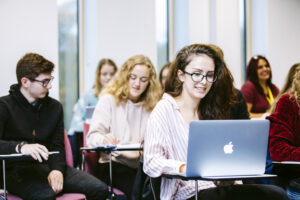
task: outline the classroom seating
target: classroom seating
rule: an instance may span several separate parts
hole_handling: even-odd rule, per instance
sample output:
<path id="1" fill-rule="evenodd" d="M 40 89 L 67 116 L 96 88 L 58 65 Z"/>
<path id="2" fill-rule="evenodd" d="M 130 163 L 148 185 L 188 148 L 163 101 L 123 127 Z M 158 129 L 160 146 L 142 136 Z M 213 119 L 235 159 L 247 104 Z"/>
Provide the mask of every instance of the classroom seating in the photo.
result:
<path id="1" fill-rule="evenodd" d="M 66 164 L 71 167 L 73 167 L 73 157 L 70 143 L 67 135 L 65 131 L 64 136 L 65 151 L 66 159 Z M 86 198 L 87 197 L 83 194 L 77 193 L 65 193 L 56 197 L 56 200 L 85 200 Z M 21 198 L 14 195 L 8 193 L 7 195 L 7 199 L 10 200 L 22 200 Z M 4 195 L 3 191 L 1 194 L 2 195 Z"/>

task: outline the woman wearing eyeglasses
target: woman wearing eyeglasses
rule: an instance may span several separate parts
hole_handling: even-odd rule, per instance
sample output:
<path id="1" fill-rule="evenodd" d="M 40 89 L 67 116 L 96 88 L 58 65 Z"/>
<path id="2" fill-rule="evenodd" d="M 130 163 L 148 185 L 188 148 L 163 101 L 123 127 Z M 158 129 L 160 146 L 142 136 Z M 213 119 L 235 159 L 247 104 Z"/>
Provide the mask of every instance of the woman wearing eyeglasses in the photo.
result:
<path id="1" fill-rule="evenodd" d="M 177 55 L 175 61 L 171 64 L 165 87 L 165 93 L 152 112 L 149 118 L 144 142 L 144 172 L 151 177 L 158 177 L 164 174 L 172 174 L 185 173 L 186 169 L 189 123 L 194 120 L 221 119 L 230 119 L 230 107 L 234 102 L 236 93 L 233 84 L 233 79 L 224 61 L 219 54 L 211 46 L 202 44 L 193 44 L 182 49 Z M 250 200 L 257 199 L 287 199 L 283 190 L 273 186 L 233 185 L 236 182 L 227 182 L 228 186 L 210 181 L 198 181 L 199 191 L 198 199 L 229 199 L 233 200 L 242 199 Z M 162 177 L 160 192 L 160 200 L 181 199 L 194 199 L 195 189 L 195 185 L 194 181 L 185 181 L 177 179 L 167 179 Z"/>
<path id="2" fill-rule="evenodd" d="M 259 118 L 263 116 L 263 115 L 273 103 L 275 99 L 279 92 L 279 90 L 272 82 L 272 74 L 269 62 L 264 56 L 259 55 L 251 58 L 248 64 L 247 69 L 247 82 L 242 86 L 241 90 L 246 100 L 249 113 L 250 113 L 250 118 Z"/>
<path id="3" fill-rule="evenodd" d="M 87 145 L 90 147 L 95 147 L 103 145 L 111 145 L 124 144 L 141 143 L 144 138 L 144 133 L 149 115 L 161 96 L 161 92 L 154 67 L 150 59 L 143 55 L 137 55 L 128 59 L 123 65 L 109 86 L 104 90 L 100 99 L 96 106 L 90 125 L 90 129 L 87 138 Z M 139 162 L 139 151 L 123 151 L 121 152 L 113 152 L 113 162 L 112 166 L 113 180 L 113 186 L 123 191 L 130 200 L 134 180 Z M 109 181 L 109 167 L 107 155 L 101 155 L 99 160 L 100 164 L 100 179 L 108 183 Z"/>

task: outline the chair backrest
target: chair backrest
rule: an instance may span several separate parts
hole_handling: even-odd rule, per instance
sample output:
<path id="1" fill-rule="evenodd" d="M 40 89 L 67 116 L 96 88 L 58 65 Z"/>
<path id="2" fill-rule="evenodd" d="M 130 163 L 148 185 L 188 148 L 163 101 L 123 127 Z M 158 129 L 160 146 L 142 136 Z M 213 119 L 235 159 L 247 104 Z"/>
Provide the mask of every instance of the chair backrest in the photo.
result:
<path id="1" fill-rule="evenodd" d="M 67 133 L 66 135 L 66 130 L 64 133 L 64 140 L 65 150 L 66 164 L 71 167 L 73 167 L 73 156 L 71 147 L 69 139 Z"/>
<path id="2" fill-rule="evenodd" d="M 97 176 L 97 168 L 99 157 L 98 153 L 94 152 L 90 152 L 88 153 L 84 153 L 85 155 L 85 162 L 83 163 L 84 165 L 84 171 L 90 174 Z M 88 123 L 84 123 L 83 138 L 83 146 L 86 147 L 87 147 L 86 141 L 86 137 L 88 133 L 90 125 Z"/>
<path id="3" fill-rule="evenodd" d="M 87 147 L 86 138 L 87 135 L 89 130 L 90 124 L 88 123 L 84 123 L 83 126 L 83 146 L 86 147 Z"/>

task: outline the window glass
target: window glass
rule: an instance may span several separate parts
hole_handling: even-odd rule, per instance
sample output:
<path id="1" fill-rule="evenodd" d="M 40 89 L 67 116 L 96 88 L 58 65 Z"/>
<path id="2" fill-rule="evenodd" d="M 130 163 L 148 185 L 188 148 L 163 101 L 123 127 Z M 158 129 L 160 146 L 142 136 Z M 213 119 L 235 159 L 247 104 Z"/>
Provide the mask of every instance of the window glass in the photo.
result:
<path id="1" fill-rule="evenodd" d="M 167 63 L 169 59 L 169 55 L 168 46 L 169 46 L 168 41 L 168 0 L 156 0 L 156 23 L 157 53 L 157 66 L 158 72 L 159 72 L 163 65 Z"/>
<path id="2" fill-rule="evenodd" d="M 76 102 L 78 98 L 79 89 L 78 88 L 79 84 L 78 77 L 78 30 L 78 4 L 77 0 L 60 0 L 56 2 L 58 2 L 59 38 L 59 79 L 60 97 L 60 101 L 63 105 L 64 111 L 64 116 L 65 128 L 68 129 L 72 117 L 73 111 L 73 107 Z"/>

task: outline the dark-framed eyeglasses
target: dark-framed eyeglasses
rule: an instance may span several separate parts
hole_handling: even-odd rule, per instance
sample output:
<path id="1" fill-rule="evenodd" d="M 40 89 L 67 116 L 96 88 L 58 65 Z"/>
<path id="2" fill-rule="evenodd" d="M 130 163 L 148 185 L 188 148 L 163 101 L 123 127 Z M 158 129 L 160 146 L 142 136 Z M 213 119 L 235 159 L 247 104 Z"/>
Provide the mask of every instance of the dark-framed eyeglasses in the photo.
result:
<path id="1" fill-rule="evenodd" d="M 34 81 L 42 83 L 43 88 L 44 87 L 47 87 L 49 83 L 50 84 L 51 84 L 54 78 L 52 75 L 50 79 L 36 80 L 38 79 L 27 78 L 31 81 Z"/>
<path id="2" fill-rule="evenodd" d="M 183 71 L 185 74 L 190 75 L 192 80 L 195 82 L 201 82 L 205 77 L 206 79 L 206 81 L 210 83 L 214 83 L 217 79 L 217 75 L 216 75 L 212 73 L 210 75 L 210 73 L 205 75 L 198 72 L 191 73 L 184 71 Z"/>

